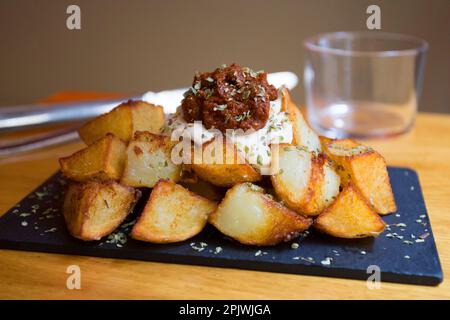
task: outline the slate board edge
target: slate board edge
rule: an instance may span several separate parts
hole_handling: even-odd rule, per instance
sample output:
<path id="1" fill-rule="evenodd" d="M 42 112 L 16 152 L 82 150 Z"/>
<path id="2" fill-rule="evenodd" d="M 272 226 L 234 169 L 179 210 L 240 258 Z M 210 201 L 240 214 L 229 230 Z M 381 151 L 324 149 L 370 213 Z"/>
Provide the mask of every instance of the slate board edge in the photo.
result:
<path id="1" fill-rule="evenodd" d="M 183 256 L 179 256 L 160 253 L 148 253 L 151 251 L 139 252 L 129 252 L 116 249 L 103 248 L 97 252 L 89 252 L 89 250 L 77 249 L 55 246 L 45 248 L 38 244 L 27 244 L 23 248 L 19 242 L 5 241 L 0 242 L 0 249 L 15 250 L 70 255 L 86 256 L 116 259 L 130 259 L 151 262 L 215 267 L 278 273 L 339 278 L 358 280 L 366 280 L 370 275 L 362 270 L 350 270 L 343 268 L 333 268 L 334 274 L 330 274 L 324 266 L 312 265 L 308 266 L 303 264 L 290 264 L 262 261 L 256 261 L 233 259 L 224 259 L 219 256 L 214 259 L 207 257 L 198 256 L 194 257 L 190 256 L 190 260 L 186 260 Z M 381 272 L 381 281 L 388 282 L 405 284 L 435 286 L 442 282 L 442 275 L 415 275 L 397 274 L 389 272 Z M 267 271 L 269 265 L 271 271 Z"/>
<path id="2" fill-rule="evenodd" d="M 435 277 L 430 277 L 436 280 L 436 282 L 431 284 L 432 285 L 436 286 L 443 282 L 443 280 L 444 276 L 439 254 L 438 249 L 437 251 L 436 239 L 434 236 L 433 229 L 430 222 L 429 226 L 430 234 L 432 235 L 433 239 L 433 248 L 436 254 L 439 271 L 436 275 Z M 430 220 L 428 207 L 424 197 L 423 191 L 421 186 L 422 186 L 420 178 L 417 172 L 411 168 L 405 167 L 398 167 L 390 166 L 393 168 L 404 170 L 408 171 L 408 172 L 413 174 L 416 178 L 420 187 L 419 190 L 421 199 L 425 207 L 425 209 L 428 219 Z"/>
<path id="3" fill-rule="evenodd" d="M 113 249 L 103 248 L 95 252 L 91 252 L 82 248 L 76 249 L 56 245 L 45 248 L 36 243 L 26 243 L 25 246 L 20 242 L 5 240 L 0 240 L 0 249 L 17 250 L 25 251 L 98 257 L 120 259 L 132 259 L 153 262 L 170 263 L 239 269 L 304 275 L 320 276 L 361 280 L 367 280 L 369 275 L 362 270 L 350 270 L 343 268 L 333 268 L 334 275 L 327 272 L 327 267 L 318 265 L 290 264 L 262 261 L 255 261 L 236 259 L 224 259 L 220 257 L 215 257 L 215 259 L 199 256 L 194 257 L 190 256 L 191 260 L 186 261 L 183 256 L 179 256 L 161 253 L 152 253 L 148 256 L 148 251 L 142 253 L 136 250 L 133 255 L 128 252 L 123 252 L 119 249 Z M 440 284 L 443 280 L 443 275 L 442 268 L 437 248 L 434 240 L 434 249 L 436 253 L 439 268 L 439 272 L 431 275 L 404 274 L 400 274 L 389 272 L 381 272 L 381 281 L 387 282 L 433 286 Z M 47 179 L 17 203 L 22 202 L 31 194 L 39 190 L 44 185 L 53 180 L 60 173 L 58 171 Z M 406 170 L 415 175 L 420 184 L 420 180 L 416 171 L 410 168 L 404 167 L 395 167 L 391 166 L 391 168 Z M 4 215 L 0 216 L 0 219 L 9 212 L 13 210 L 16 206 L 12 206 Z M 422 190 L 420 187 L 420 194 L 426 208 Z M 270 265 L 271 271 L 267 271 L 267 265 Z M 429 233 L 433 234 L 431 224 Z"/>

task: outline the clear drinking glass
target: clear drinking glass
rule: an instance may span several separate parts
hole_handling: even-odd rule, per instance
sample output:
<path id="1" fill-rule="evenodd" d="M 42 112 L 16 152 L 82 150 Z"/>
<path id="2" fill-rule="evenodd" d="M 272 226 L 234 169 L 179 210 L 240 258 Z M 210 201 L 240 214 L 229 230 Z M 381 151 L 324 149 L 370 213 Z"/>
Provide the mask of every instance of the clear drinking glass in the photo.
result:
<path id="1" fill-rule="evenodd" d="M 413 125 L 420 93 L 428 45 L 425 41 L 409 36 L 379 32 L 338 32 L 319 35 L 306 40 L 304 44 L 306 54 L 305 59 L 304 79 L 308 119 L 313 128 L 328 137 L 351 137 L 362 138 L 393 135 L 405 132 Z"/>

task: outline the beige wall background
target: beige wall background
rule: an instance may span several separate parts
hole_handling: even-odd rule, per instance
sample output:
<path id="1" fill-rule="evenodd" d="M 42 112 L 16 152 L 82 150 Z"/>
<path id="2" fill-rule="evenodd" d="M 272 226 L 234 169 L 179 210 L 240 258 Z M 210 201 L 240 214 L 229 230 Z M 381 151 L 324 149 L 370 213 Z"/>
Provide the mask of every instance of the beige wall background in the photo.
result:
<path id="1" fill-rule="evenodd" d="M 366 7 L 371 4 L 379 4 L 382 14 L 382 31 L 410 34 L 425 39 L 430 46 L 420 107 L 420 111 L 445 112 L 450 113 L 450 0 L 393 0 L 387 1 L 365 0 L 315 0 L 293 1 L 258 0 L 225 1 L 203 0 L 130 1 L 118 0 L 70 0 L 50 1 L 0 0 L 0 106 L 31 102 L 57 91 L 66 90 L 107 91 L 136 93 L 189 86 L 194 72 L 210 70 L 223 63 L 235 62 L 268 72 L 291 70 L 302 76 L 303 64 L 302 40 L 320 32 L 366 29 Z M 71 4 L 78 4 L 81 8 L 82 30 L 70 32 L 66 27 L 66 7 Z M 303 103 L 302 86 L 294 90 L 294 98 Z"/>

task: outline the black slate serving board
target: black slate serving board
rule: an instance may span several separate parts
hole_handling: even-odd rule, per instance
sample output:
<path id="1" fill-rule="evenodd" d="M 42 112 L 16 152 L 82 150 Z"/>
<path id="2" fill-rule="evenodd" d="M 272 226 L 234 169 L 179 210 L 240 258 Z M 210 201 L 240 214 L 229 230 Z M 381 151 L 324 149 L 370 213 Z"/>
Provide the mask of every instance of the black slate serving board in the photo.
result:
<path id="1" fill-rule="evenodd" d="M 8 249 L 57 253 L 187 264 L 258 270 L 262 271 L 361 279 L 366 280 L 369 275 L 367 271 L 368 266 L 375 265 L 381 269 L 381 281 L 428 285 L 436 285 L 443 281 L 442 270 L 417 175 L 412 169 L 389 167 L 389 173 L 399 212 L 382 218 L 389 226 L 377 239 L 344 240 L 330 237 L 312 230 L 291 242 L 272 247 L 259 248 L 241 245 L 225 237 L 211 226 L 207 226 L 198 236 L 182 243 L 158 245 L 139 242 L 127 237 L 137 213 L 133 214 L 109 237 L 97 242 L 84 242 L 71 237 L 66 230 L 61 211 L 62 194 L 65 182 L 58 172 L 4 215 L 0 220 L 0 248 Z M 300 245 L 296 248 L 294 242 Z"/>

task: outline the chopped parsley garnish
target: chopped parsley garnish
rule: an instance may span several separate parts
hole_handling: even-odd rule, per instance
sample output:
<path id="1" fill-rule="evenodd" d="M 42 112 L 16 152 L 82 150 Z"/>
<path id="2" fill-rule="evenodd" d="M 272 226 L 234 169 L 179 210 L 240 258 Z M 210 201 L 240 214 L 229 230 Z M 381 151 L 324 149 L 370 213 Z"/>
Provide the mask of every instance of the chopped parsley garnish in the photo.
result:
<path id="1" fill-rule="evenodd" d="M 250 110 L 246 111 L 246 112 L 235 117 L 235 120 L 239 122 L 243 121 L 250 118 Z"/>
<path id="2" fill-rule="evenodd" d="M 226 109 L 227 108 L 227 104 L 221 104 L 223 105 L 218 105 L 213 108 L 213 111 L 222 111 Z"/>
<path id="3" fill-rule="evenodd" d="M 263 159 L 261 155 L 258 155 L 257 158 L 257 164 L 259 165 L 263 165 L 262 160 L 263 162 Z"/>
<path id="4" fill-rule="evenodd" d="M 208 99 L 210 97 L 213 95 L 213 90 L 208 88 L 204 90 L 205 93 Z"/>
<path id="5" fill-rule="evenodd" d="M 194 89 L 199 90 L 201 87 L 201 82 L 196 82 L 193 87 Z"/>

